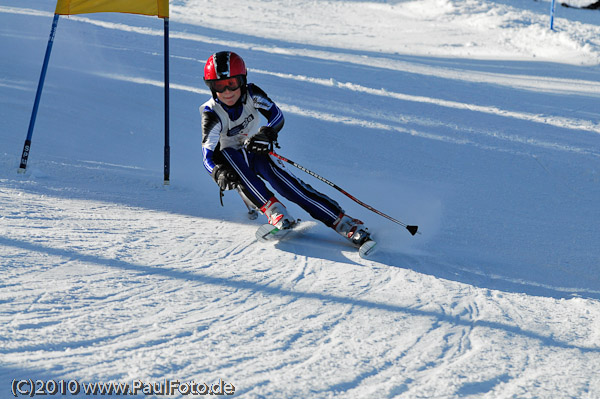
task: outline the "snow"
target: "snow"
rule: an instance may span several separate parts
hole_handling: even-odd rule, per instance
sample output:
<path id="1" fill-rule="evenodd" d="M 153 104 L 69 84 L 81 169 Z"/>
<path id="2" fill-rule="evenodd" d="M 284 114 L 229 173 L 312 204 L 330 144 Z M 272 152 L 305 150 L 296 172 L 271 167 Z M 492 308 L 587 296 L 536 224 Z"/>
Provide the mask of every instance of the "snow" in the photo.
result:
<path id="1" fill-rule="evenodd" d="M 125 14 L 94 14 L 60 18 L 34 134 L 27 173 L 17 173 L 54 9 L 53 2 L 4 0 L 0 6 L 0 240 L 0 397 L 10 397 L 13 379 L 92 382 L 157 383 L 173 380 L 212 384 L 221 380 L 235 386 L 235 398 L 600 398 L 600 328 L 600 206 L 600 28 L 598 11 L 556 8 L 554 32 L 549 30 L 550 1 L 519 0 L 259 1 L 172 0 L 171 5 L 171 185 L 163 186 L 163 73 L 162 20 Z M 380 242 L 380 252 L 366 261 L 340 237 L 289 203 L 290 211 L 310 226 L 295 238 L 266 246 L 255 241 L 254 233 L 264 219 L 249 220 L 237 194 L 227 192 L 221 208 L 216 187 L 202 167 L 199 106 L 210 95 L 202 81 L 202 66 L 209 55 L 224 48 L 239 52 L 249 65 L 249 80 L 258 84 L 282 107 L 287 123 L 280 136 L 281 154 L 331 180 L 362 201 L 406 223 L 419 225 L 422 234 L 414 236 L 290 165 L 291 172 L 336 199 L 353 216 L 363 219 Z"/>

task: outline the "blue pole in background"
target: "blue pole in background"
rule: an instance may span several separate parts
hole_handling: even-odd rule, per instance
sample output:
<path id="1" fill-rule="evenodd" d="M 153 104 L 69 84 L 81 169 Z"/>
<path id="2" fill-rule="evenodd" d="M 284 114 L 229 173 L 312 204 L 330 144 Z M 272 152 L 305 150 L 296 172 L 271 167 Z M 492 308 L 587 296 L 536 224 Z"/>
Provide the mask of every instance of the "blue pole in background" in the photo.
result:
<path id="1" fill-rule="evenodd" d="M 170 107 L 169 94 L 169 19 L 165 16 L 164 21 L 164 77 L 165 81 L 164 88 L 164 99 L 165 113 L 164 117 L 165 127 L 164 160 L 164 184 L 169 186 L 170 182 L 170 136 L 169 122 L 170 120 L 169 111 Z"/>
<path id="2" fill-rule="evenodd" d="M 36 118 L 42 91 L 46 74 L 57 25 L 59 17 L 59 15 L 55 13 L 54 17 L 43 64 L 32 112 L 30 120 L 29 127 L 22 154 L 19 170 L 20 173 L 24 173 L 27 165 L 28 158 L 30 151 L 32 137 Z"/>
<path id="3" fill-rule="evenodd" d="M 554 30 L 554 18 L 555 4 L 555 0 L 552 0 L 551 3 L 550 20 L 550 30 Z"/>

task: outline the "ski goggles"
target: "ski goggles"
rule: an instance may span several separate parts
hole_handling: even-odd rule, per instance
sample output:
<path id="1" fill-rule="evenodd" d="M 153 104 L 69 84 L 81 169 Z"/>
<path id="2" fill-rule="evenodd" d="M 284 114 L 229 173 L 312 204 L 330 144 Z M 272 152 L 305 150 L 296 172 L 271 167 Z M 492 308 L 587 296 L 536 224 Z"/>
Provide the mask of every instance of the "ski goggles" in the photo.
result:
<path id="1" fill-rule="evenodd" d="M 210 89 L 218 93 L 222 93 L 226 90 L 234 91 L 240 88 L 242 84 L 242 79 L 239 75 L 235 77 L 227 78 L 227 79 L 207 81 L 207 84 Z"/>

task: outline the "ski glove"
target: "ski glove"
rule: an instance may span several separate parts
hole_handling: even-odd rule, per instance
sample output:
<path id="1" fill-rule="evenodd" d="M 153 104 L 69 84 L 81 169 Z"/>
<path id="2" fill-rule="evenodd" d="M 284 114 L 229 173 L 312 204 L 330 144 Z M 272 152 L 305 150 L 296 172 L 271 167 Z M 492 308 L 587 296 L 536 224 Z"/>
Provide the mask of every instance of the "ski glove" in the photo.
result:
<path id="1" fill-rule="evenodd" d="M 212 176 L 214 180 L 223 192 L 224 191 L 231 190 L 236 188 L 239 182 L 238 175 L 228 166 L 222 164 L 218 164 L 213 168 Z"/>
<path id="2" fill-rule="evenodd" d="M 258 154 L 268 154 L 272 148 L 273 143 L 277 141 L 278 135 L 277 131 L 271 127 L 265 126 L 260 128 L 258 133 L 250 138 L 246 143 L 246 149 L 250 152 Z"/>

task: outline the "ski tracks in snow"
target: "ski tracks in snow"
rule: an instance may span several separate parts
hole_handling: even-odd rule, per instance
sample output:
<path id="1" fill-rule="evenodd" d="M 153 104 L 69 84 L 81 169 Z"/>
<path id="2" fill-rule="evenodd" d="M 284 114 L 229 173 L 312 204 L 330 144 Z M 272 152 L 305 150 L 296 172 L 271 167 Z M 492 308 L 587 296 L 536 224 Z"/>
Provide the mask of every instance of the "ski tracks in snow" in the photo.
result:
<path id="1" fill-rule="evenodd" d="M 275 395 L 290 397 L 398 397 L 449 397 L 448 391 L 468 395 L 486 392 L 500 392 L 534 384 L 542 375 L 564 378 L 554 365 L 597 361 L 593 332 L 579 329 L 589 308 L 569 300 L 558 314 L 555 300 L 515 294 L 501 294 L 425 275 L 413 270 L 360 260 L 355 252 L 324 257 L 296 254 L 293 241 L 276 249 L 241 237 L 251 237 L 256 227 L 119 204 L 117 192 L 113 201 L 83 200 L 58 196 L 50 188 L 33 193 L 24 182 L 3 182 L 3 216 L 0 220 L 0 246 L 11 261 L 1 290 L 3 303 L 1 336 L 6 337 L 1 352 L 5 365 L 26 362 L 32 370 L 49 370 L 55 378 L 73 376 L 88 380 L 160 379 L 167 375 L 182 379 L 203 377 L 209 380 L 223 378 L 238 384 L 240 396 L 254 398 Z M 538 301 L 538 311 L 546 302 L 550 309 L 531 315 L 530 301 Z M 332 249 L 328 242 L 309 251 L 325 254 Z M 563 318 L 570 313 L 570 328 L 565 331 Z M 320 238 L 319 228 L 305 233 Z M 135 191 L 142 197 L 146 189 L 142 186 Z M 25 291 L 13 291 L 10 286 L 23 287 Z"/>

